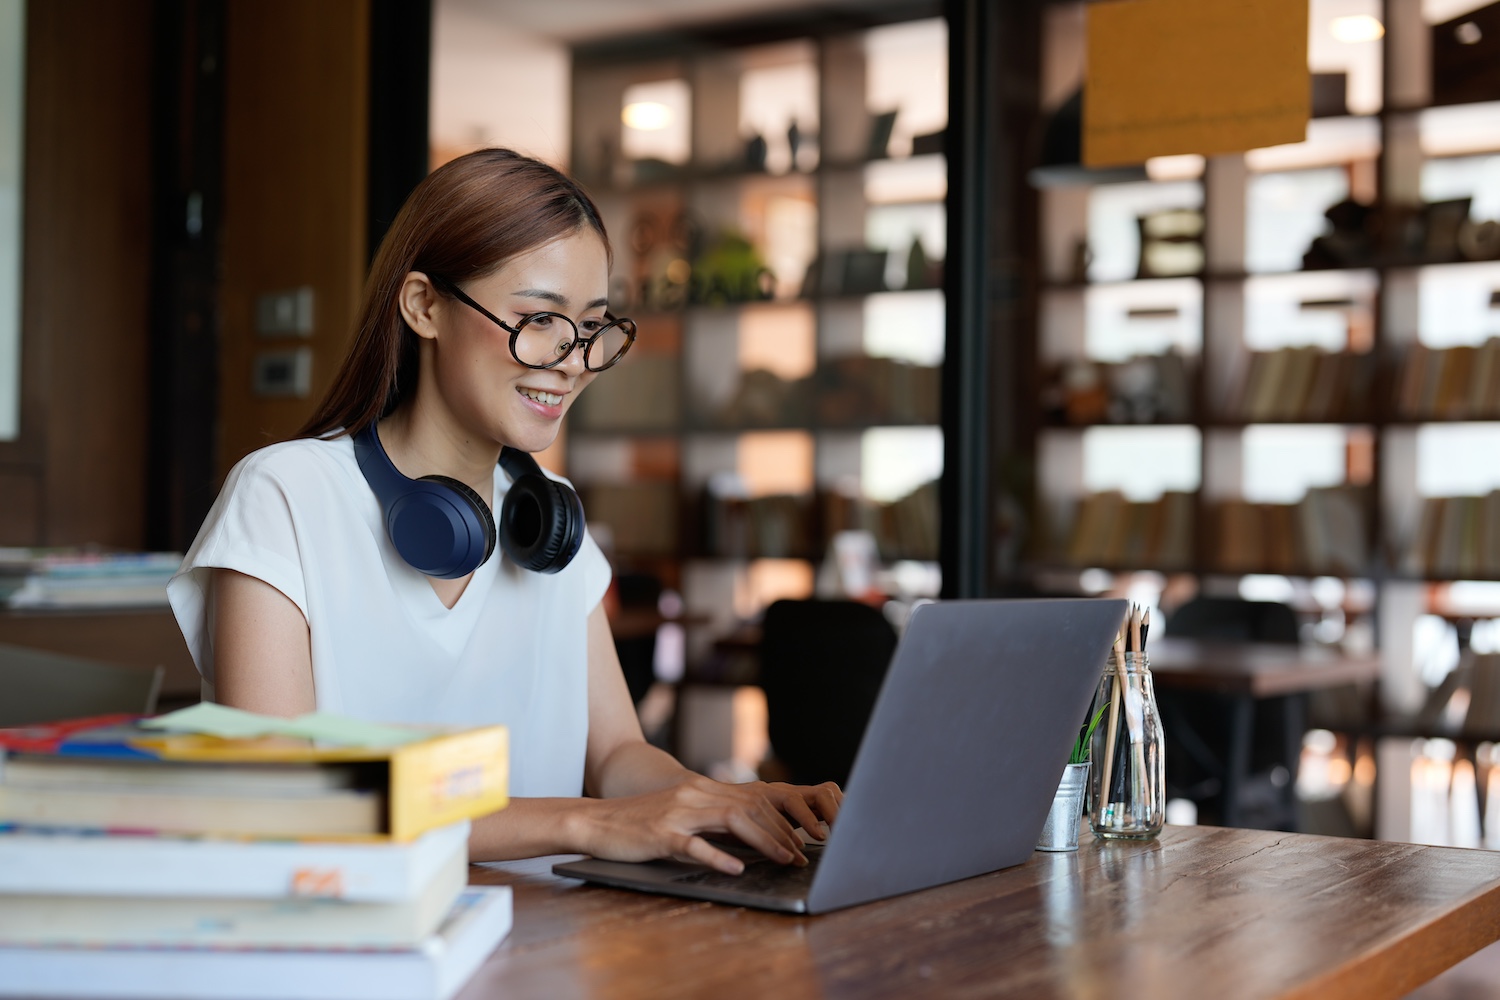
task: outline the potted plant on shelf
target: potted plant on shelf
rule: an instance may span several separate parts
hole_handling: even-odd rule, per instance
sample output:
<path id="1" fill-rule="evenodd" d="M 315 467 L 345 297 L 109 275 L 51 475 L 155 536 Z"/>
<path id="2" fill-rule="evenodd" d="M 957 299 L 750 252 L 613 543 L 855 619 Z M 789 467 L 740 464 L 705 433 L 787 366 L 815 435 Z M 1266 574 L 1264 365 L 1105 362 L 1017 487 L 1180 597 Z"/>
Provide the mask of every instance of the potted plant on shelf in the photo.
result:
<path id="1" fill-rule="evenodd" d="M 1044 851 L 1072 851 L 1078 849 L 1078 833 L 1082 818 L 1083 804 L 1089 776 L 1091 738 L 1108 706 L 1105 701 L 1081 729 L 1074 744 L 1036 847 Z"/>

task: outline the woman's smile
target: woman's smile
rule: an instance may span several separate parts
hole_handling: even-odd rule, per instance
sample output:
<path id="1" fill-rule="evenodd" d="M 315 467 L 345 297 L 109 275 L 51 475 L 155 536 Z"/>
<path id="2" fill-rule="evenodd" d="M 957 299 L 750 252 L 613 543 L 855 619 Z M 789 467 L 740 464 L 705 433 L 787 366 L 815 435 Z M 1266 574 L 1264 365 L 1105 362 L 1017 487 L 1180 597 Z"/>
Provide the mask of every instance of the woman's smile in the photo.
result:
<path id="1" fill-rule="evenodd" d="M 522 386 L 518 386 L 517 391 L 527 402 L 533 410 L 544 416 L 554 419 L 561 418 L 565 410 L 563 403 L 568 393 L 561 393 Z"/>

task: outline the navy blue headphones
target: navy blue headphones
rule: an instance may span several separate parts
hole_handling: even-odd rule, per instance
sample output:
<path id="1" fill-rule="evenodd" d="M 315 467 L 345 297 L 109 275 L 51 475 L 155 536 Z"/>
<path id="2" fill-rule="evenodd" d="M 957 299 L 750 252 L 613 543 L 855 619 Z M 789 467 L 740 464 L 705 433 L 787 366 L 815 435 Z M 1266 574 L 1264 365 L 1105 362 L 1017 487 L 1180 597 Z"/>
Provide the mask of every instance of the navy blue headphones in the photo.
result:
<path id="1" fill-rule="evenodd" d="M 357 463 L 381 505 L 387 533 L 404 561 L 425 575 L 449 580 L 470 574 L 491 556 L 497 540 L 507 556 L 524 569 L 553 574 L 564 568 L 581 549 L 586 522 L 581 501 L 572 489 L 545 476 L 531 454 L 506 446 L 498 462 L 513 480 L 503 502 L 498 530 L 487 503 L 467 485 L 449 477 L 432 475 L 413 480 L 402 474 L 388 458 L 373 423 L 353 437 Z"/>

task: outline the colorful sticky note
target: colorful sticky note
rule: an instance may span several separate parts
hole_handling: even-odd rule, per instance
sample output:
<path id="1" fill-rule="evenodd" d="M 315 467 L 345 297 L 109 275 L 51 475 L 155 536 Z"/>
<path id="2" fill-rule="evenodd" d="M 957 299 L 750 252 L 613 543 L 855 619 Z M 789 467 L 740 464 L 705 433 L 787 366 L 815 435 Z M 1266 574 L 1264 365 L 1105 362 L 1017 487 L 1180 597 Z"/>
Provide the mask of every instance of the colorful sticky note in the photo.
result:
<path id="1" fill-rule="evenodd" d="M 232 739 L 278 736 L 306 739 L 322 745 L 361 747 L 388 747 L 400 745 L 431 737 L 432 731 L 393 726 L 321 712 L 311 713 L 292 719 L 267 716 L 206 702 L 140 722 L 143 728 Z"/>

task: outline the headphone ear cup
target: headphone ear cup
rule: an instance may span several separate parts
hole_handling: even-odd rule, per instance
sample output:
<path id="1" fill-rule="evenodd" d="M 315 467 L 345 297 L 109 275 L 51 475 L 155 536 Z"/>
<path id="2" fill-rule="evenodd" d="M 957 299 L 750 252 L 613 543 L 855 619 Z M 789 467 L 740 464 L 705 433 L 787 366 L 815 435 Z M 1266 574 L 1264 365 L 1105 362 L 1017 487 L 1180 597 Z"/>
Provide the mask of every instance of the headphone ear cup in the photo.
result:
<path id="1" fill-rule="evenodd" d="M 506 555 L 524 569 L 545 573 L 557 573 L 569 563 L 581 547 L 585 522 L 582 502 L 575 491 L 539 473 L 522 474 L 514 480 L 504 498 L 499 525 L 500 543 Z"/>
<path id="2" fill-rule="evenodd" d="M 444 476 L 429 476 L 417 481 L 404 476 L 387 457 L 373 422 L 353 435 L 353 449 L 358 467 L 378 500 L 387 537 L 406 564 L 427 576 L 455 580 L 472 572 L 493 554 L 496 530 L 488 505 L 466 484 Z"/>
<path id="3" fill-rule="evenodd" d="M 484 555 L 477 565 L 482 565 L 492 555 L 496 545 L 497 534 L 496 527 L 489 505 L 468 485 L 456 479 L 439 475 L 420 476 L 419 481 L 428 481 L 448 487 L 469 503 L 484 533 Z"/>

